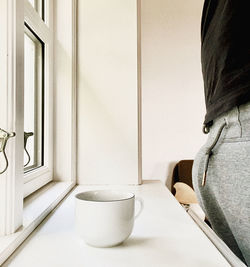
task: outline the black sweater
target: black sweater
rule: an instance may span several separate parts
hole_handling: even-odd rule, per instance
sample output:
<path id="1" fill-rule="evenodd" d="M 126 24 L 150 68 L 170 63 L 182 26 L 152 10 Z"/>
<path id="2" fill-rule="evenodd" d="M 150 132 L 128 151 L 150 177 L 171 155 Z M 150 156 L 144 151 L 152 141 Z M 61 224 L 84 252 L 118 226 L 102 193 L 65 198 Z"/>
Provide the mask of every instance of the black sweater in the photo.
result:
<path id="1" fill-rule="evenodd" d="M 205 0 L 202 17 L 201 34 L 201 56 L 206 106 L 207 112 L 205 118 L 205 124 L 209 123 L 217 117 L 235 107 L 250 101 L 250 0 Z"/>

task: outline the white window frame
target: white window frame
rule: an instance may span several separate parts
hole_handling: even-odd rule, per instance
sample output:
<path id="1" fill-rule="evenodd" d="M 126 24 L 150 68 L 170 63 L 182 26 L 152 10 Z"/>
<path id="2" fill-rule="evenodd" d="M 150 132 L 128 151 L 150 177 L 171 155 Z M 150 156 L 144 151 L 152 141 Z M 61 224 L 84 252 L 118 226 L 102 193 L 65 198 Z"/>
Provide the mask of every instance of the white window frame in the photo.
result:
<path id="1" fill-rule="evenodd" d="M 54 3 L 54 10 L 50 9 L 45 18 L 45 23 L 40 23 L 41 19 L 31 7 L 27 0 L 0 0 L 0 69 L 1 73 L 0 92 L 0 128 L 10 132 L 15 132 L 16 136 L 8 140 L 6 152 L 9 160 L 9 166 L 6 172 L 0 175 L 0 266 L 14 251 L 57 205 L 76 184 L 76 12 L 76 0 L 45 0 L 49 3 Z M 47 69 L 47 82 L 49 87 L 53 89 L 50 96 L 45 96 L 51 108 L 45 116 L 51 116 L 49 128 L 53 133 L 54 143 L 51 136 L 48 142 L 50 148 L 48 169 L 43 171 L 50 176 L 44 175 L 44 180 L 41 172 L 34 180 L 31 175 L 24 183 L 23 152 L 24 133 L 23 124 L 24 109 L 23 105 L 24 83 L 24 20 L 29 22 L 30 27 L 36 32 L 43 41 L 50 40 L 55 36 L 56 43 L 50 43 L 50 53 L 54 52 Z M 61 65 L 61 59 L 67 59 L 63 68 L 57 68 Z M 54 178 L 53 180 L 35 192 L 37 188 Z M 36 21 L 40 26 L 39 30 L 34 30 Z M 52 29 L 55 21 L 56 28 L 48 31 L 48 27 Z M 30 21 L 32 16 L 35 22 Z M 29 193 L 30 195 L 24 199 Z"/>
<path id="2" fill-rule="evenodd" d="M 44 141 L 43 146 L 44 155 L 43 166 L 37 168 L 29 172 L 25 173 L 24 178 L 24 197 L 29 195 L 38 189 L 52 180 L 53 176 L 53 1 L 44 0 L 44 11 L 44 15 L 45 22 L 41 17 L 34 8 L 28 0 L 24 0 L 24 21 L 28 26 L 41 40 L 44 44 L 44 106 Z"/>
<path id="3" fill-rule="evenodd" d="M 22 1 L 16 0 L 0 0 L 0 30 L 1 34 L 0 41 L 0 68 L 2 78 L 0 84 L 1 103 L 0 104 L 0 127 L 9 132 L 15 132 L 16 136 L 10 139 L 7 144 L 6 151 L 9 162 L 9 166 L 5 173 L 0 175 L 0 235 L 7 235 L 16 231 L 22 224 L 23 202 L 23 148 L 22 150 L 24 140 L 23 135 L 23 107 L 24 61 L 23 52 L 24 46 L 23 21 L 23 5 Z"/>

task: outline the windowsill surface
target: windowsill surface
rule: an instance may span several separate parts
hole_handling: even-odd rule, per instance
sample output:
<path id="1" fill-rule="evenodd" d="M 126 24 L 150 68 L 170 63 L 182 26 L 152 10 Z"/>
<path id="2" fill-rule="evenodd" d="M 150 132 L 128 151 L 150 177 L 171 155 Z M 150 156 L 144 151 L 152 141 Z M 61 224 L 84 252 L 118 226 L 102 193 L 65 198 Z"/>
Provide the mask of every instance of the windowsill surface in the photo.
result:
<path id="1" fill-rule="evenodd" d="M 0 266 L 6 259 L 27 237 L 57 205 L 69 191 L 73 188 L 74 184 L 70 182 L 51 182 L 46 185 L 31 195 L 24 199 L 23 222 L 23 226 L 15 233 L 11 235 L 0 237 Z"/>
<path id="2" fill-rule="evenodd" d="M 172 195 L 160 181 L 146 181 L 140 186 L 77 186 L 71 194 L 60 204 L 56 210 L 52 212 L 32 234 L 27 241 L 23 243 L 4 265 L 13 267 L 54 266 L 66 267 L 70 266 L 75 267 L 79 266 L 96 267 L 104 266 L 113 267 L 122 267 L 129 266 L 134 267 L 173 266 L 190 266 L 194 267 L 219 266 L 230 266 L 226 260 L 178 203 Z M 128 240 L 118 247 L 101 249 L 88 246 L 76 235 L 74 228 L 74 195 L 81 191 L 96 189 L 108 189 L 124 190 L 133 192 L 144 200 L 144 209 L 137 220 L 132 234 Z"/>

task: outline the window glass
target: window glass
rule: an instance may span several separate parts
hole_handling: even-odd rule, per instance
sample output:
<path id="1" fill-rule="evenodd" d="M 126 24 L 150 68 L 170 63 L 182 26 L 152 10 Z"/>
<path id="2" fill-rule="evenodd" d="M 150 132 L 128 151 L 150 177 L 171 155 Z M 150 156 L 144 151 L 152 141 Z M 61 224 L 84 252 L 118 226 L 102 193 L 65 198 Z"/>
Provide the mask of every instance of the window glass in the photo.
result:
<path id="1" fill-rule="evenodd" d="M 43 165 L 43 103 L 43 44 L 31 31 L 26 28 L 24 40 L 24 110 L 24 171 L 26 172 L 34 169 L 39 167 Z"/>

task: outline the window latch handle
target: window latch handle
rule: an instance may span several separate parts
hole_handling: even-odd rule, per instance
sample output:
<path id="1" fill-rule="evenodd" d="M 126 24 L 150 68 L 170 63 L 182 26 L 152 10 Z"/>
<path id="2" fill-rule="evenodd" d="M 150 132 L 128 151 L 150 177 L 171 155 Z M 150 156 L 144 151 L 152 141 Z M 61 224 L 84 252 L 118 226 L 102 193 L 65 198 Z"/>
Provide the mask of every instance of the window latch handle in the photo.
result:
<path id="1" fill-rule="evenodd" d="M 26 152 L 28 159 L 24 166 L 25 168 L 30 162 L 31 158 L 29 153 L 26 147 L 28 138 L 31 136 L 35 135 L 34 134 L 33 132 L 24 132 L 24 151 Z"/>
<path id="2" fill-rule="evenodd" d="M 6 153 L 6 147 L 8 139 L 15 136 L 16 134 L 14 132 L 10 133 L 0 128 L 0 153 L 2 153 L 4 157 L 5 161 L 5 166 L 3 170 L 0 170 L 0 174 L 3 174 L 7 169 L 9 164 L 8 159 Z"/>

